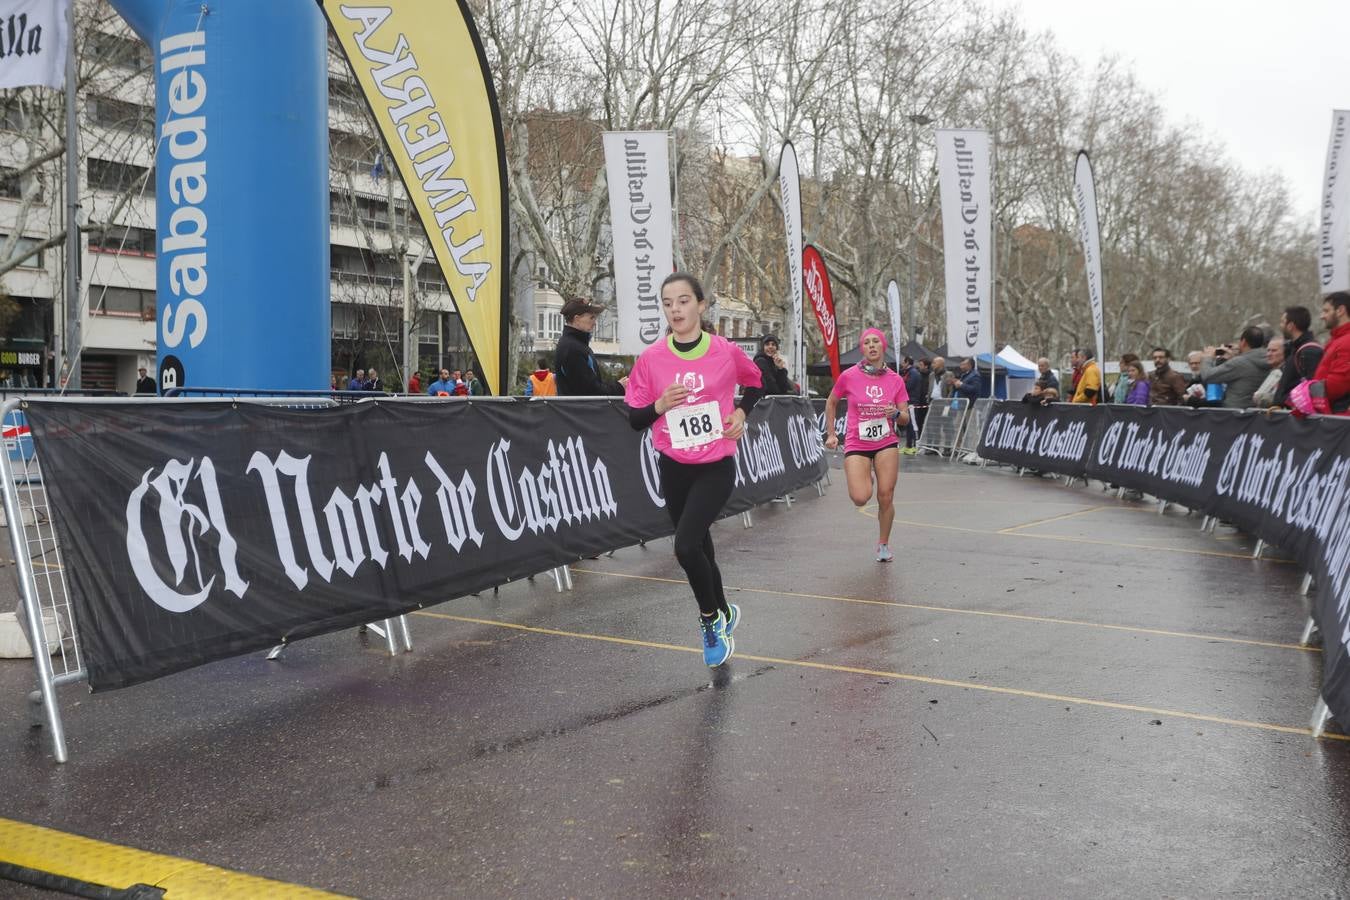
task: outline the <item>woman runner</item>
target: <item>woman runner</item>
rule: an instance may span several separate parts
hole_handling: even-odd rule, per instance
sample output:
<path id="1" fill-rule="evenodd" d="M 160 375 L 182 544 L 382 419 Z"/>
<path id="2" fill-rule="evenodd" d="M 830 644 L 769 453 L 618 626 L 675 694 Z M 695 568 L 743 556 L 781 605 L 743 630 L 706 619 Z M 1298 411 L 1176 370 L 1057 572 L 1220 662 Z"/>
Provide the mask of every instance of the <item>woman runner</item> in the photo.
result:
<path id="1" fill-rule="evenodd" d="M 664 279 L 660 299 L 671 334 L 642 353 L 630 373 L 625 399 L 630 409 L 630 424 L 637 430 L 651 427 L 667 509 L 675 526 L 675 553 L 687 576 L 700 610 L 700 635 L 706 664 L 713 667 L 723 664 L 734 652 L 733 632 L 741 620 L 739 606 L 727 603 L 709 529 L 730 497 L 734 486 L 736 441 L 743 435 L 746 416 L 762 394 L 760 371 L 744 352 L 723 338 L 703 331 L 701 317 L 707 307 L 702 286 L 692 275 L 676 272 Z M 736 384 L 746 387 L 739 407 L 733 403 Z"/>
<path id="2" fill-rule="evenodd" d="M 827 431 L 826 446 L 831 451 L 839 446 L 834 427 L 837 405 L 840 398 L 848 400 L 847 410 L 844 467 L 850 499 L 861 508 L 871 500 L 874 473 L 878 506 L 879 538 L 876 554 L 877 562 L 887 562 L 893 559 L 888 543 L 894 517 L 893 500 L 899 465 L 899 451 L 895 428 L 902 428 L 909 423 L 908 396 L 902 377 L 885 365 L 885 336 L 878 328 L 863 330 L 860 340 L 862 360 L 841 374 L 826 402 L 825 421 Z"/>

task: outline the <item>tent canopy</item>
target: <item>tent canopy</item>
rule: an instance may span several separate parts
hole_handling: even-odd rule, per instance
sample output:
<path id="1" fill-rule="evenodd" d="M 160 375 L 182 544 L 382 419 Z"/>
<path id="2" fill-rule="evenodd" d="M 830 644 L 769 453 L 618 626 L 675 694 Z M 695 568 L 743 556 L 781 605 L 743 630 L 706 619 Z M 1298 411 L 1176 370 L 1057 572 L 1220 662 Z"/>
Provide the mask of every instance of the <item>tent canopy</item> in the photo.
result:
<path id="1" fill-rule="evenodd" d="M 998 354 L 1000 361 L 1012 367 L 1020 368 L 1028 370 L 1038 371 L 1036 362 L 1028 358 L 1023 355 L 1010 345 L 1006 345 Z"/>
<path id="2" fill-rule="evenodd" d="M 1015 378 L 1036 378 L 1039 374 L 1036 365 L 1016 351 L 1010 345 L 1001 350 L 997 357 L 997 364 L 1000 371 L 1005 371 L 1008 376 Z M 990 354 L 984 353 L 976 357 L 977 365 L 988 367 L 990 363 Z"/>

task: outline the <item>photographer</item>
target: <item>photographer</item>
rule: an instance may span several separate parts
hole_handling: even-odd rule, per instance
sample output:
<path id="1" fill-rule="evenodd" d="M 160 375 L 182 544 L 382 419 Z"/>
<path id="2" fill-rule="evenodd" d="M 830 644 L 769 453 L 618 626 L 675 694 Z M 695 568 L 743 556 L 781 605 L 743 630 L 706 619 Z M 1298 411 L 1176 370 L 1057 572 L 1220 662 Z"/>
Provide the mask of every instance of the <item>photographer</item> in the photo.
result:
<path id="1" fill-rule="evenodd" d="M 1201 373 L 1206 386 L 1218 384 L 1226 385 L 1221 406 L 1225 408 L 1236 409 L 1245 409 L 1253 405 L 1255 392 L 1262 384 L 1271 368 L 1265 353 L 1266 336 L 1260 327 L 1252 326 L 1244 329 L 1235 346 L 1228 344 L 1221 347 L 1206 347 L 1205 352 L 1206 360 Z"/>

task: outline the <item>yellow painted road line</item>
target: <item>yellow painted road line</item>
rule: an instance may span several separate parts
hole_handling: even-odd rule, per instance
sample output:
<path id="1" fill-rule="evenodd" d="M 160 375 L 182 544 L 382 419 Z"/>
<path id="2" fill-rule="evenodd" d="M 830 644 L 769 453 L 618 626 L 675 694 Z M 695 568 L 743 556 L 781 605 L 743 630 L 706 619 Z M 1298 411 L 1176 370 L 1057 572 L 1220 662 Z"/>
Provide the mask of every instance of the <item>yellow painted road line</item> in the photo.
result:
<path id="1" fill-rule="evenodd" d="M 1310 728 L 1283 725 L 1132 704 L 938 678 L 884 670 L 740 653 L 735 658 L 751 661 L 839 673 L 891 679 L 934 686 L 949 687 L 1003 695 L 1148 714 L 1159 717 L 1164 716 L 1258 730 L 1312 737 Z M 503 628 L 529 633 L 579 639 L 687 653 L 700 653 L 697 648 L 555 629 L 421 610 L 413 614 L 470 624 Z M 1350 741 L 1350 736 L 1324 732 L 1322 737 L 1332 740 Z"/>
<path id="2" fill-rule="evenodd" d="M 169 900 L 248 900 L 252 898 L 271 898 L 275 900 L 316 900 L 343 896 L 306 887 L 254 876 L 202 863 L 109 843 L 26 823 L 0 818 L 0 861 L 72 879 L 121 889 L 140 883 L 164 889 Z"/>
<path id="3" fill-rule="evenodd" d="M 993 611 L 906 603 L 900 602 L 757 588 L 726 586 L 727 590 L 811 599 L 815 599 L 955 614 L 1010 619 L 1038 623 L 1065 625 L 1198 640 L 1321 653 L 1321 649 L 1297 644 L 1237 638 L 1215 635 L 1103 623 Z M 573 567 L 573 572 L 681 585 L 688 584 L 683 580 L 579 568 Z"/>
<path id="4" fill-rule="evenodd" d="M 1107 506 L 1093 506 L 1072 512 L 1031 521 L 997 530 L 999 534 L 1012 534 L 1021 529 L 1063 520 L 1090 513 L 1111 508 Z"/>

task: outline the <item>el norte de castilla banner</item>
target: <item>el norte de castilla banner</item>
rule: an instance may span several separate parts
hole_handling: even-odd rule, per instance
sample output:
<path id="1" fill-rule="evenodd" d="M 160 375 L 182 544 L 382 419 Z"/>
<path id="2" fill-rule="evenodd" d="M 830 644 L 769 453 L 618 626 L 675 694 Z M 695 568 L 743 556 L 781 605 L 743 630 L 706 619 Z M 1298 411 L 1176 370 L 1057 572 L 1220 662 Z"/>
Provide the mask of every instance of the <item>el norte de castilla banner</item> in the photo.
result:
<path id="1" fill-rule="evenodd" d="M 393 616 L 673 532 L 649 431 L 634 432 L 622 401 L 607 399 L 547 400 L 382 400 L 308 411 L 226 400 L 216 403 L 32 401 L 25 408 L 43 470 L 90 685 L 96 690 L 130 685 L 199 664 Z M 827 465 L 812 409 L 805 397 L 775 396 L 756 404 L 736 449 L 736 487 L 722 514 L 735 514 L 823 479 Z"/>
<path id="2" fill-rule="evenodd" d="M 390 0 L 377 6 L 323 0 L 323 9 L 364 94 L 433 249 L 491 393 L 505 394 L 509 313 L 507 171 L 499 111 L 483 48 L 465 0 Z"/>

